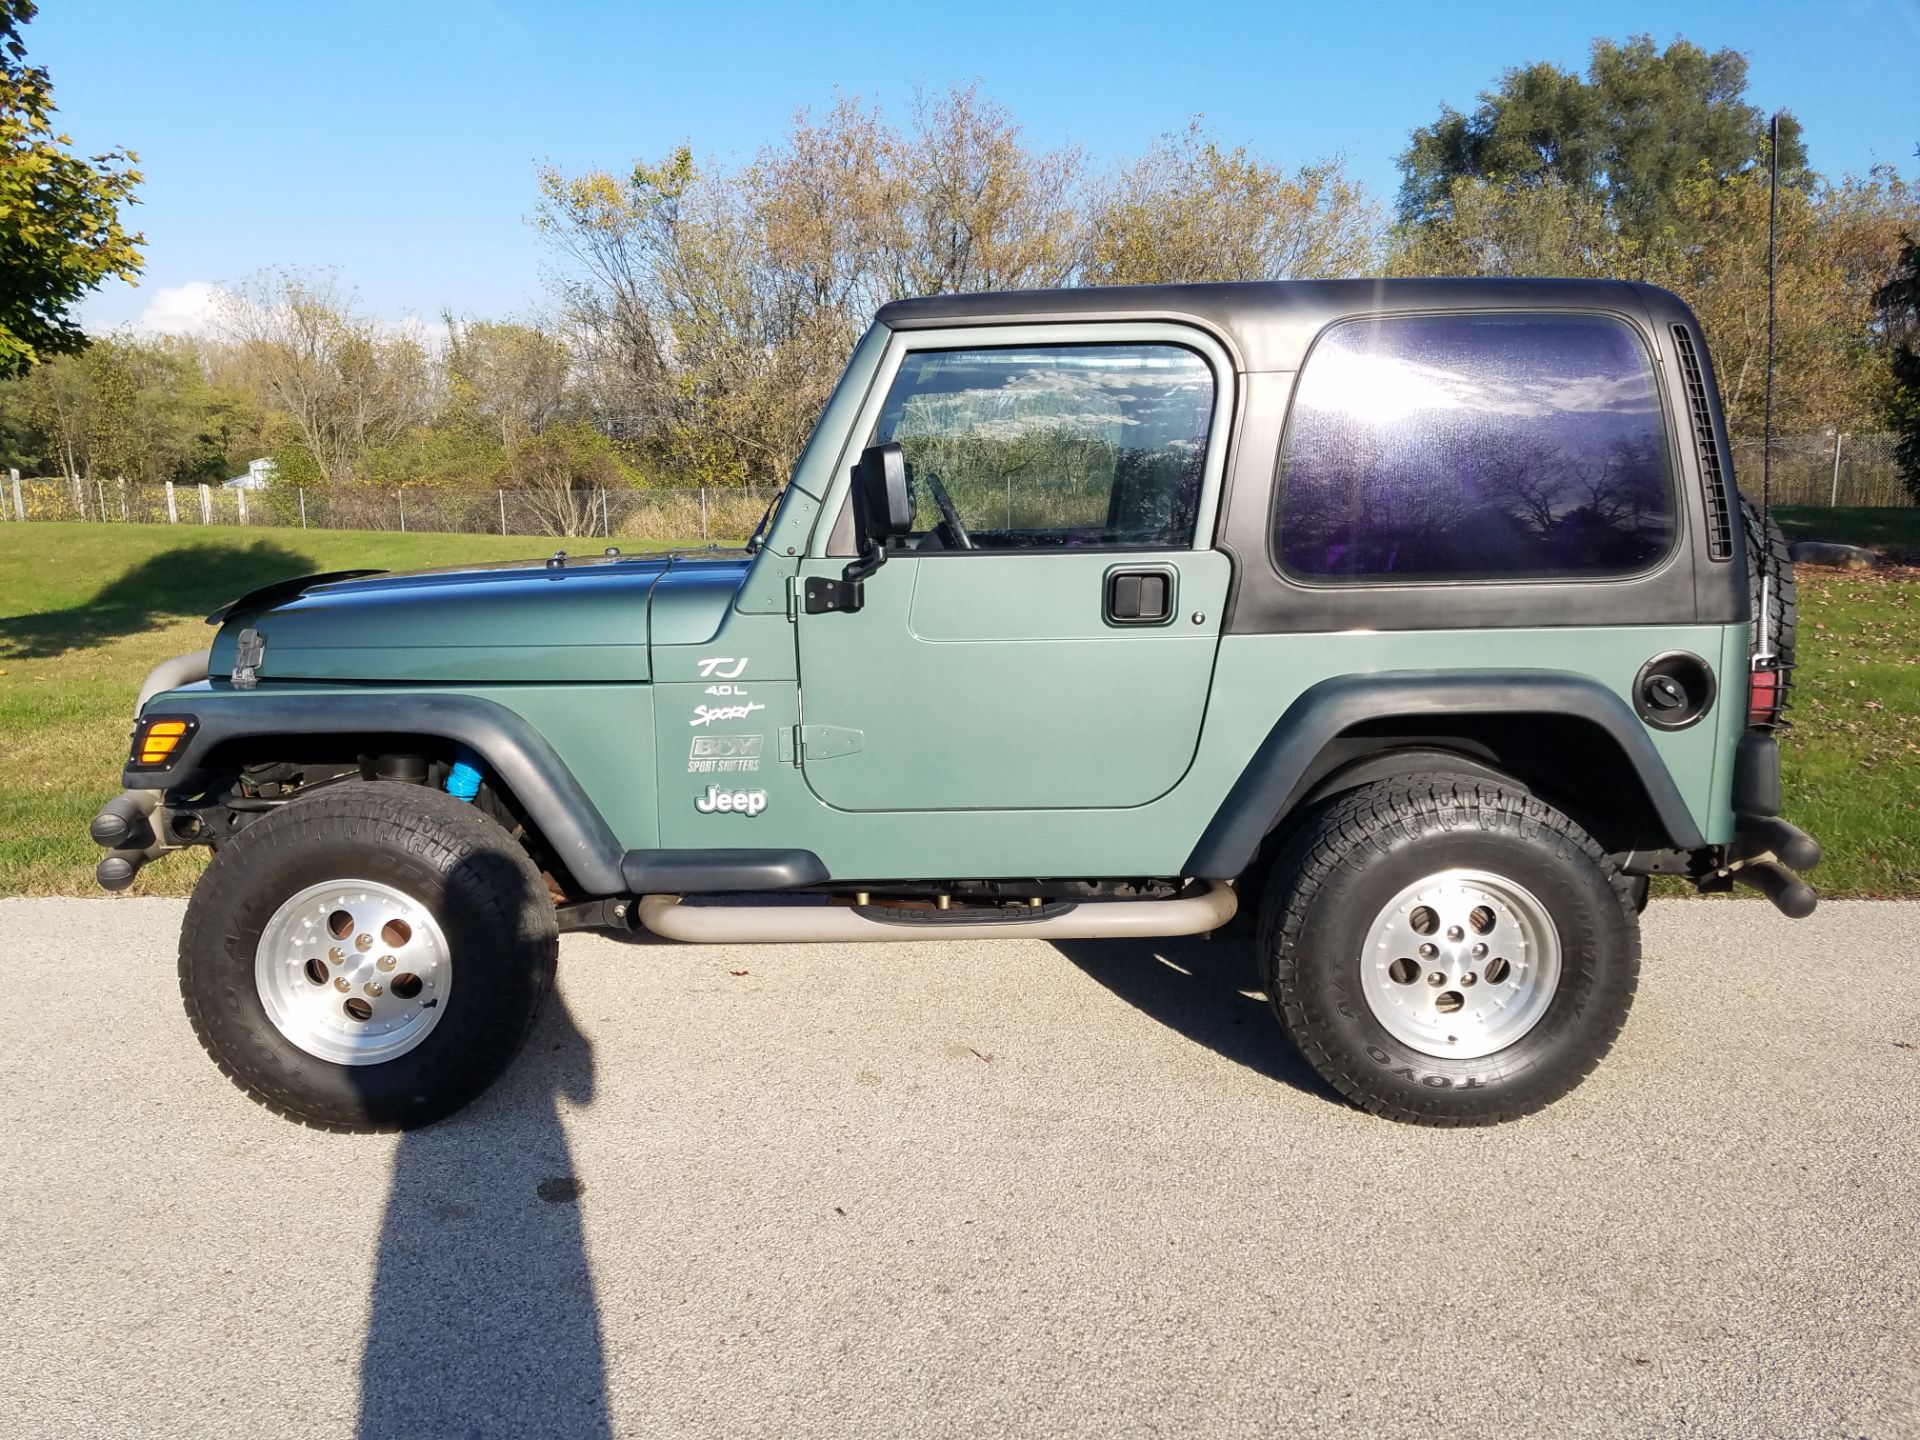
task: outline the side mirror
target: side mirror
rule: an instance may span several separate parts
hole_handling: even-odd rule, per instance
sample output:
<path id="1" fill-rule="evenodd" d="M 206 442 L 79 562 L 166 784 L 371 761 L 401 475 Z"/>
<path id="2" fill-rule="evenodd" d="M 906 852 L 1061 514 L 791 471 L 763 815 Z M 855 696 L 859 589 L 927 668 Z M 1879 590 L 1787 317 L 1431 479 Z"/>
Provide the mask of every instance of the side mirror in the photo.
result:
<path id="1" fill-rule="evenodd" d="M 853 519 L 860 555 L 845 567 L 841 580 L 810 576 L 805 582 L 804 605 L 807 614 L 859 611 L 864 605 L 864 584 L 887 560 L 886 540 L 911 533 L 914 516 L 913 498 L 908 485 L 904 455 L 897 441 L 865 448 L 852 473 Z"/>
<path id="2" fill-rule="evenodd" d="M 868 546 L 883 547 L 887 540 L 911 532 L 914 515 L 913 500 L 909 489 L 903 450 L 897 441 L 867 447 L 862 453 L 854 472 L 856 534 L 864 551 Z"/>

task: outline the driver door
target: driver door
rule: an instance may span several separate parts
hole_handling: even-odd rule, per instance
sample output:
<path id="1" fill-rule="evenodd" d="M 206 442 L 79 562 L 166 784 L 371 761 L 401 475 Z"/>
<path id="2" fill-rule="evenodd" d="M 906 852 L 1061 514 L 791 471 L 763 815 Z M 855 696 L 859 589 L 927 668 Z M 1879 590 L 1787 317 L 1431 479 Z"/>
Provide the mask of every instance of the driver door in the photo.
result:
<path id="1" fill-rule="evenodd" d="M 913 532 L 890 543 L 887 562 L 865 582 L 862 608 L 797 614 L 803 720 L 799 758 L 809 787 L 827 805 L 853 811 L 1106 808 L 1142 805 L 1173 789 L 1191 764 L 1204 716 L 1229 573 L 1228 560 L 1195 537 L 1210 537 L 1233 381 L 1223 353 L 1197 331 L 1164 325 L 1027 327 L 988 347 L 972 329 L 956 344 L 934 331 L 904 334 L 850 449 L 896 440 L 903 448 L 916 515 Z M 802 566 L 801 595 L 809 577 L 838 578 L 846 559 L 821 555 Z M 844 503 L 848 455 L 836 497 Z"/>

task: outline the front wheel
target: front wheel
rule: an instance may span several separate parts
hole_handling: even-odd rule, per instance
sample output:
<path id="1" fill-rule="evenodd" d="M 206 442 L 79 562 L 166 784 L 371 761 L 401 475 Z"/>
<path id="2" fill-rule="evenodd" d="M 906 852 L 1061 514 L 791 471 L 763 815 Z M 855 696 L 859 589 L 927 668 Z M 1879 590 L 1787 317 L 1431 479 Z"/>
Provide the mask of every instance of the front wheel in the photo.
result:
<path id="1" fill-rule="evenodd" d="M 500 826 L 472 807 L 426 787 L 347 782 L 287 806 L 251 824 L 222 846 L 195 889 L 183 926 L 179 962 L 180 989 L 197 1036 L 224 1073 L 267 1109 L 318 1128 L 346 1131 L 408 1130 L 439 1120 L 470 1102 L 497 1078 L 523 1043 L 553 982 L 558 927 L 550 899 L 528 855 Z"/>
<path id="2" fill-rule="evenodd" d="M 1358 1106 L 1395 1120 L 1432 1125 L 1494 1124 L 1541 1109 L 1579 1084 L 1608 1050 L 1624 1022 L 1637 984 L 1640 939 L 1631 888 L 1592 839 L 1564 815 L 1524 792 L 1482 780 L 1435 774 L 1379 782 L 1339 798 L 1295 837 L 1275 866 L 1262 912 L 1261 949 L 1271 1002 L 1289 1036 L 1322 1077 Z"/>

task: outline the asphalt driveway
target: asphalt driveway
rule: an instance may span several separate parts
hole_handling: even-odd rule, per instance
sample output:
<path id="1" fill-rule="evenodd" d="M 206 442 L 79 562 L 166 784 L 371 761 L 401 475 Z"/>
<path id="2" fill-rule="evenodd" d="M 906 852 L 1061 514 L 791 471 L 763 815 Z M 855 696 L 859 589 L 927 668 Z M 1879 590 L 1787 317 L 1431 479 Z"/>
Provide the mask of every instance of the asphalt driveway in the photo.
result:
<path id="1" fill-rule="evenodd" d="M 1639 1001 L 1620 1046 L 1582 1090 L 1541 1116 L 1493 1131 L 1404 1129 L 1348 1110 L 1301 1069 L 1267 1015 L 1243 941 L 1054 946 L 1040 942 L 707 950 L 568 938 L 559 999 L 508 1080 L 457 1120 L 408 1137 L 322 1136 L 273 1118 L 224 1082 L 190 1036 L 173 979 L 176 901 L 1 901 L 0 1432 L 8 1436 L 811 1435 L 1920 1435 L 1920 904 L 1831 904 L 1797 927 L 1758 902 L 1655 904 Z"/>

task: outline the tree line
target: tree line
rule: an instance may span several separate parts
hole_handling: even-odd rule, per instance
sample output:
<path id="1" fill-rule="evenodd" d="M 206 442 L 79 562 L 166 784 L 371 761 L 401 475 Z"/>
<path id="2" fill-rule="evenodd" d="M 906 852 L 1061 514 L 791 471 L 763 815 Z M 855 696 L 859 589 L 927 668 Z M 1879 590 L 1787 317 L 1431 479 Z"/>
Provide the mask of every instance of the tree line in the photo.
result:
<path id="1" fill-rule="evenodd" d="M 1598 40 L 1584 74 L 1541 63 L 1510 71 L 1467 112 L 1448 107 L 1409 137 L 1393 202 L 1369 194 L 1338 157 L 1291 166 L 1192 123 L 1115 165 L 1033 143 L 1012 113 L 970 84 L 918 96 L 900 119 L 853 96 L 807 113 L 745 163 L 701 162 L 687 145 L 622 172 L 539 170 L 532 215 L 555 263 L 549 314 L 493 320 L 446 316 L 444 342 L 376 322 L 328 275 L 264 274 L 227 293 L 214 335 L 184 340 L 102 335 L 76 354 L 47 356 L 0 385 L 0 461 L 36 473 L 217 480 L 268 454 L 282 479 L 317 485 L 473 485 L 558 488 L 632 484 L 776 485 L 787 476 L 850 348 L 881 303 L 909 295 L 1031 287 L 1393 274 L 1586 276 L 1642 279 L 1677 290 L 1701 315 L 1735 432 L 1757 433 L 1764 389 L 1770 141 L 1767 117 L 1746 101 L 1746 63 L 1735 51 Z M 1777 424 L 1782 430 L 1920 427 L 1920 193 L 1892 167 L 1833 179 L 1813 170 L 1797 123 L 1780 125 Z"/>

